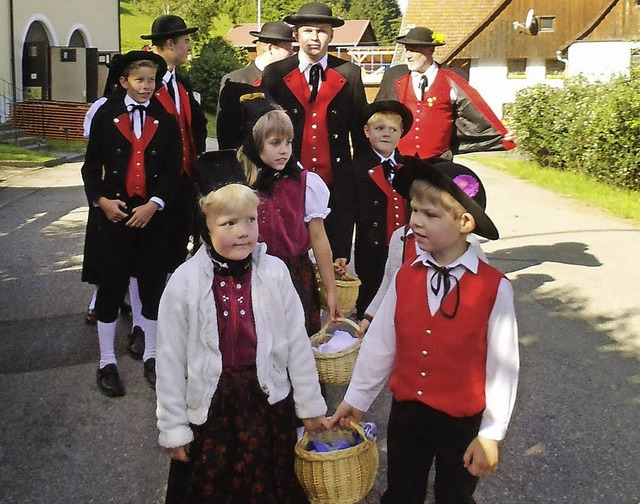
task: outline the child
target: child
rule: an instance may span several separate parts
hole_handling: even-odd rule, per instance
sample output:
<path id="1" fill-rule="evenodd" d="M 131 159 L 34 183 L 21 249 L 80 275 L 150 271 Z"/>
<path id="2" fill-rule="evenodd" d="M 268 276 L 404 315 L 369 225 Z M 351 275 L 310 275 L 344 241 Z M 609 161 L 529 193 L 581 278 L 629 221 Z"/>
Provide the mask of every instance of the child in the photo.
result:
<path id="1" fill-rule="evenodd" d="M 305 171 L 292 156 L 293 125 L 286 112 L 264 98 L 262 92 L 240 97 L 245 117 L 253 119 L 254 124 L 238 152 L 238 158 L 244 167 L 249 183 L 256 188 L 260 199 L 259 214 L 260 241 L 267 245 L 269 253 L 282 259 L 288 267 L 295 287 L 299 294 L 305 311 L 306 326 L 309 336 L 317 333 L 321 327 L 319 297 L 314 270 L 308 251 L 313 251 L 321 279 L 326 289 L 326 299 L 329 310 L 329 321 L 342 314 L 337 302 L 337 293 L 330 245 L 325 230 L 323 220 L 328 214 L 329 189 L 316 173 Z"/>
<path id="2" fill-rule="evenodd" d="M 344 194 L 336 193 L 337 210 L 344 217 L 338 220 L 340 227 L 338 245 L 336 255 L 345 263 L 350 256 L 354 222 L 356 231 L 354 256 L 356 273 L 361 282 L 356 305 L 356 315 L 359 320 L 363 318 L 365 310 L 377 291 L 383 276 L 384 266 L 387 257 L 389 240 L 394 231 L 408 222 L 408 213 L 404 199 L 396 193 L 391 184 L 396 170 L 402 167 L 403 158 L 397 149 L 398 141 L 410 130 L 413 119 L 409 109 L 397 101 L 378 101 L 364 107 L 362 119 L 364 133 L 370 144 L 369 148 L 353 160 L 347 183 L 342 186 L 348 191 Z"/>
<path id="3" fill-rule="evenodd" d="M 250 188 L 239 183 L 245 177 L 236 159 L 228 157 L 223 165 L 218 162 L 227 153 L 205 153 L 194 167 L 194 173 L 217 163 L 216 170 L 209 170 L 209 179 L 216 179 L 218 188 L 201 199 L 200 203 L 206 227 L 200 231 L 204 243 L 192 258 L 179 267 L 168 282 L 160 304 L 158 342 L 157 412 L 160 444 L 168 449 L 172 460 L 166 502 L 254 502 L 295 503 L 308 502 L 294 474 L 294 447 L 296 440 L 296 415 L 301 418 L 306 429 L 312 432 L 322 428 L 327 408 L 321 394 L 312 350 L 304 328 L 304 313 L 286 267 L 279 259 L 266 254 L 266 246 L 258 243 L 258 198 Z"/>
<path id="4" fill-rule="evenodd" d="M 406 157 L 404 167 L 396 175 L 394 186 L 399 193 L 411 198 L 411 227 L 420 251 L 415 261 L 406 261 L 400 268 L 380 307 L 362 344 L 351 383 L 331 422 L 344 424 L 348 416 L 357 421 L 368 408 L 388 378 L 393 397 L 388 428 L 388 486 L 381 503 L 424 503 L 429 471 L 434 459 L 436 465 L 435 502 L 472 502 L 478 478 L 492 474 L 498 462 L 498 441 L 504 437 L 515 400 L 519 365 L 516 322 L 511 284 L 500 272 L 480 260 L 465 240 L 471 231 L 490 239 L 498 238 L 497 229 L 474 198 L 482 186 L 478 178 L 460 170 L 454 178 L 455 163 L 447 176 L 440 165 Z M 465 192 L 456 185 L 455 180 L 464 182 Z"/>
<path id="5" fill-rule="evenodd" d="M 163 208 L 170 204 L 180 162 L 178 126 L 174 118 L 150 101 L 155 87 L 156 73 L 164 71 L 165 65 L 163 59 L 147 52 L 133 51 L 122 56 L 118 61 L 119 82 L 127 94 L 118 102 L 98 110 L 92 122 L 85 163 L 81 169 L 89 204 L 101 209 L 96 220 L 97 231 L 93 242 L 94 250 L 93 254 L 98 288 L 96 303 L 97 324 L 100 347 L 100 361 L 97 377 L 98 388 L 106 395 L 112 397 L 124 395 L 125 390 L 118 373 L 114 346 L 118 309 L 127 289 L 130 275 L 139 278 L 146 337 L 144 357 L 144 375 L 152 387 L 155 381 L 155 339 L 158 304 L 167 277 L 164 266 L 165 230 Z"/>

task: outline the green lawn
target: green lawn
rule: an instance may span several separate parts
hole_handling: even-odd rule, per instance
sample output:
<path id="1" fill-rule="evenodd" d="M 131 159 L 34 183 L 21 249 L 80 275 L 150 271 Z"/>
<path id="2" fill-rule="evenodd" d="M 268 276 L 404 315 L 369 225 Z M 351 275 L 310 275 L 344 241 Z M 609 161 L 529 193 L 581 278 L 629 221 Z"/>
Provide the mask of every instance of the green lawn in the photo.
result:
<path id="1" fill-rule="evenodd" d="M 52 159 L 54 156 L 42 152 L 4 144 L 0 144 L 0 161 L 44 161 Z"/>
<path id="2" fill-rule="evenodd" d="M 133 50 L 139 50 L 145 45 L 145 41 L 139 38 L 144 35 L 151 33 L 151 27 L 154 17 L 140 13 L 128 0 L 121 0 L 120 5 L 121 39 L 121 51 L 124 53 Z"/>
<path id="3" fill-rule="evenodd" d="M 465 156 L 472 159 L 520 178 L 586 204 L 600 208 L 618 217 L 631 220 L 640 225 L 640 192 L 620 189 L 604 184 L 583 174 L 541 167 L 536 163 L 506 153 L 486 155 L 480 154 Z"/>

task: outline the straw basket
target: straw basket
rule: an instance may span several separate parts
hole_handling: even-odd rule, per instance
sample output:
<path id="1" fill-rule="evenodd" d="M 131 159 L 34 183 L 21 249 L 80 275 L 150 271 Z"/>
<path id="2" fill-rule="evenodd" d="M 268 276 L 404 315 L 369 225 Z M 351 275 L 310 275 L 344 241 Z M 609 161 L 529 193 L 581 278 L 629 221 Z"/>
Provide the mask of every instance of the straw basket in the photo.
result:
<path id="1" fill-rule="evenodd" d="M 360 346 L 362 342 L 359 341 L 352 346 L 340 352 L 328 354 L 314 353 L 315 360 L 320 382 L 332 385 L 345 385 L 350 382 Z M 331 334 L 327 334 L 327 330 L 330 322 L 327 322 L 318 333 L 314 334 L 310 339 L 312 346 L 316 347 L 326 342 L 331 338 Z M 357 330 L 359 326 L 351 320 L 346 318 L 336 318 L 336 322 L 343 322 L 348 324 L 353 328 Z"/>
<path id="2" fill-rule="evenodd" d="M 346 314 L 354 307 L 357 299 L 361 283 L 360 279 L 348 275 L 346 271 L 335 263 L 334 268 L 336 275 L 336 281 L 337 301 L 343 313 Z M 320 294 L 320 300 L 322 309 L 327 310 L 326 299 L 326 291 L 321 279 L 318 271 L 316 269 L 318 283 L 318 287 Z"/>
<path id="3" fill-rule="evenodd" d="M 350 504 L 357 503 L 367 495 L 373 487 L 377 472 L 379 460 L 378 451 L 375 441 L 366 438 L 360 425 L 352 422 L 352 426 L 364 441 L 360 444 L 346 449 L 326 452 L 309 452 L 306 448 L 310 440 L 309 435 L 306 431 L 295 446 L 295 472 L 311 503 L 316 504 Z M 316 435 L 315 439 L 326 442 L 352 435 L 352 430 L 341 429 L 337 431 L 328 430 Z"/>

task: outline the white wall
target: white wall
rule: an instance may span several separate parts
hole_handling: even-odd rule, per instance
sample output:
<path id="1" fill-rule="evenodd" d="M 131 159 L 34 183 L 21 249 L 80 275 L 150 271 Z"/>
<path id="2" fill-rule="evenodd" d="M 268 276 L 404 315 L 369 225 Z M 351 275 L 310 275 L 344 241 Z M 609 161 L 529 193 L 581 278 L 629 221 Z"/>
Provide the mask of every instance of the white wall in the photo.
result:
<path id="1" fill-rule="evenodd" d="M 616 75 L 629 75 L 630 53 L 632 47 L 640 47 L 640 42 L 606 41 L 608 42 L 577 42 L 571 45 L 568 50 L 568 59 L 567 72 L 568 76 L 584 75 L 591 81 L 603 80 L 605 81 Z"/>

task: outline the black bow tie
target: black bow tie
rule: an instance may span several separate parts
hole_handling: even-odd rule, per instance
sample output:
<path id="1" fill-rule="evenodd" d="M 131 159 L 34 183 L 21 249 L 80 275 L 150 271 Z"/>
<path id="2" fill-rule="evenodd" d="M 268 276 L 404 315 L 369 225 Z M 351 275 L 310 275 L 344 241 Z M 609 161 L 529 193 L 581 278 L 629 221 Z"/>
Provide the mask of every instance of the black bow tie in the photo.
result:
<path id="1" fill-rule="evenodd" d="M 388 159 L 384 161 L 383 160 L 382 165 L 383 171 L 386 178 L 391 182 L 392 178 L 395 174 L 397 169 L 397 166 L 392 160 Z"/>
<path id="2" fill-rule="evenodd" d="M 140 128 L 142 132 L 144 121 L 144 116 L 147 107 L 145 105 L 137 104 L 131 104 L 133 105 L 128 105 L 128 109 L 131 114 L 131 128 L 133 129 L 134 122 L 133 120 L 135 111 L 139 111 L 139 116 Z"/>
<path id="3" fill-rule="evenodd" d="M 460 298 L 460 292 L 459 283 L 456 277 L 451 274 L 451 268 L 439 266 L 427 259 L 426 263 L 435 270 L 431 278 L 430 286 L 432 291 L 437 296 L 441 288 L 443 289 L 441 300 L 440 310 L 445 317 L 451 319 L 455 317 L 459 306 Z M 456 296 L 456 301 L 453 312 L 449 314 L 444 311 L 443 306 L 445 298 L 450 291 L 452 280 L 455 284 Z"/>
<path id="4" fill-rule="evenodd" d="M 313 65 L 310 69 L 309 83 L 312 87 L 311 94 L 308 103 L 314 103 L 316 99 L 318 93 L 319 85 L 320 80 L 325 81 L 326 79 L 324 70 L 319 63 Z"/>

